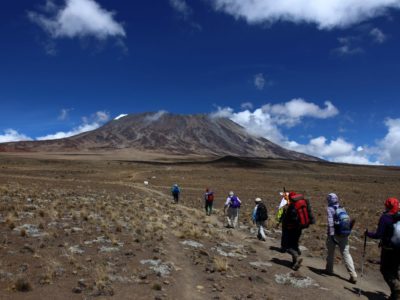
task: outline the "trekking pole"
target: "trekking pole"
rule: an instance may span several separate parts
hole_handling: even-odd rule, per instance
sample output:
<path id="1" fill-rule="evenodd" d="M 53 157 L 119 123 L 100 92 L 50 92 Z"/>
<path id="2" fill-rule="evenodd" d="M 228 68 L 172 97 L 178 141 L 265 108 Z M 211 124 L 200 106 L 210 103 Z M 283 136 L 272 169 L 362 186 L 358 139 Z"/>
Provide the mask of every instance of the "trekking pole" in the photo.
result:
<path id="1" fill-rule="evenodd" d="M 367 229 L 364 234 L 364 242 L 362 258 L 361 269 L 361 274 L 360 279 L 362 279 L 364 275 L 364 267 L 366 254 L 367 238 Z M 361 288 L 359 288 L 359 291 L 358 296 L 361 297 Z"/>

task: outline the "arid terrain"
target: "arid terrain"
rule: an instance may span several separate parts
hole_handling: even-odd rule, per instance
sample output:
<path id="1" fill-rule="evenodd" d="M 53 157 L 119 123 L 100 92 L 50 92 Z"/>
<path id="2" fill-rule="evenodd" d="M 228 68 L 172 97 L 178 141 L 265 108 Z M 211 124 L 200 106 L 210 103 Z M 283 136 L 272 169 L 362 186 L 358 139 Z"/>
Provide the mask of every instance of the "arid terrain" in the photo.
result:
<path id="1" fill-rule="evenodd" d="M 294 299 L 357 299 L 359 287 L 362 299 L 385 299 L 388 290 L 379 272 L 379 250 L 376 241 L 368 241 L 365 275 L 356 286 L 347 282 L 347 275 L 337 251 L 336 276 L 329 277 L 321 274 L 324 264 L 326 231 L 325 198 L 327 193 L 336 192 L 351 215 L 357 222 L 351 238 L 352 252 L 358 272 L 361 266 L 362 234 L 366 227 L 374 229 L 382 210 L 384 200 L 389 196 L 399 196 L 400 168 L 355 166 L 312 162 L 301 162 L 282 160 L 243 160 L 230 158 L 209 162 L 154 163 L 126 161 L 104 161 L 100 159 L 60 157 L 54 158 L 13 156 L 5 154 L 0 157 L 0 299 Z M 317 224 L 304 231 L 302 242 L 305 261 L 299 272 L 291 272 L 289 255 L 274 250 L 279 246 L 280 230 L 275 228 L 274 215 L 283 188 L 303 193 L 310 199 L 317 219 Z M 270 216 L 266 242 L 258 242 L 250 216 L 255 196 L 263 198 L 267 204 Z M 222 208 L 227 194 L 232 189 L 243 201 L 239 230 L 225 229 Z M 216 194 L 214 215 L 205 217 L 202 196 L 206 187 L 212 188 Z M 179 183 L 183 189 L 180 204 L 172 204 L 169 190 L 172 183 Z"/>

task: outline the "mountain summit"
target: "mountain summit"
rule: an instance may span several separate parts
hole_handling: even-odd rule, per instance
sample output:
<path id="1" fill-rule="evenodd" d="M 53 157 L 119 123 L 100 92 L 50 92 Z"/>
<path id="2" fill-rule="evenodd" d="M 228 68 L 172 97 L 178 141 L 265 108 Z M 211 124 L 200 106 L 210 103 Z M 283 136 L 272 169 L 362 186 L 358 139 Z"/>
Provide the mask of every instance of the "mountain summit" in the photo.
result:
<path id="1" fill-rule="evenodd" d="M 168 155 L 201 156 L 229 156 L 269 158 L 275 158 L 299 160 L 320 160 L 314 157 L 285 149 L 265 139 L 251 135 L 241 126 L 226 118 L 214 118 L 207 115 L 178 115 L 166 113 L 145 113 L 141 114 L 123 115 L 95 130 L 64 139 L 54 140 L 0 144 L 0 151 L 5 152 L 93 152 L 131 150 L 136 152 L 151 152 Z"/>

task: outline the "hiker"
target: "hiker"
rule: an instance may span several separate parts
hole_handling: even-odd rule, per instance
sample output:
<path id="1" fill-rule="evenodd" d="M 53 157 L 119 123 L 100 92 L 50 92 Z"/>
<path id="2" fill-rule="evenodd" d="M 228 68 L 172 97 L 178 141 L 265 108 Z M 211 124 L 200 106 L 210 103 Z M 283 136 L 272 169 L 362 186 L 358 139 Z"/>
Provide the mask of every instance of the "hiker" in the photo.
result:
<path id="1" fill-rule="evenodd" d="M 175 183 L 172 187 L 171 189 L 171 193 L 173 197 L 174 202 L 177 203 L 178 203 L 181 190 L 178 185 L 178 184 Z"/>
<path id="2" fill-rule="evenodd" d="M 312 212 L 310 203 L 302 194 L 298 194 L 290 191 L 288 199 L 288 205 L 282 216 L 282 251 L 289 253 L 292 257 L 292 269 L 297 270 L 299 269 L 303 260 L 301 257 L 301 252 L 299 248 L 299 241 L 303 229 L 307 228 L 311 224 L 315 224 L 315 220 Z"/>
<path id="3" fill-rule="evenodd" d="M 357 275 L 352 257 L 350 253 L 349 236 L 354 225 L 354 221 L 351 220 L 345 209 L 339 205 L 339 197 L 334 193 L 330 193 L 327 197 L 328 206 L 327 207 L 327 218 L 328 222 L 327 231 L 327 239 L 326 244 L 327 248 L 326 267 L 325 272 L 330 275 L 333 275 L 334 261 L 334 255 L 336 246 L 338 246 L 348 272 L 350 276 L 349 282 L 356 285 L 357 279 Z"/>
<path id="4" fill-rule="evenodd" d="M 289 193 L 287 192 L 281 192 L 280 195 L 282 197 L 277 213 L 275 217 L 276 225 L 277 230 L 282 221 L 283 214 L 287 208 L 288 207 L 289 199 Z M 283 233 L 285 229 L 282 227 L 281 246 L 281 247 L 280 251 L 285 254 L 286 250 L 284 247 L 284 243 L 283 243 L 286 233 L 285 231 L 285 234 Z"/>
<path id="5" fill-rule="evenodd" d="M 265 223 L 268 218 L 268 214 L 267 209 L 261 198 L 256 198 L 255 201 L 256 206 L 255 207 L 253 211 L 252 218 L 254 223 L 257 225 L 258 229 L 257 237 L 259 240 L 266 241 L 266 236 L 264 231 Z"/>
<path id="6" fill-rule="evenodd" d="M 400 299 L 400 282 L 399 278 L 400 256 L 400 246 L 398 242 L 399 236 L 400 233 L 396 223 L 400 221 L 399 202 L 397 198 L 388 198 L 385 203 L 385 210 L 380 218 L 377 230 L 373 233 L 366 230 L 365 234 L 370 238 L 375 239 L 380 239 L 381 254 L 380 269 L 382 276 L 383 274 L 384 279 L 390 288 L 391 294 L 389 299 L 398 300 Z"/>
<path id="7" fill-rule="evenodd" d="M 214 193 L 208 187 L 204 195 L 205 207 L 206 215 L 209 216 L 211 215 L 213 206 L 214 197 Z"/>
<path id="8" fill-rule="evenodd" d="M 238 224 L 239 212 L 241 204 L 241 200 L 235 195 L 233 191 L 230 191 L 225 204 L 224 207 L 224 213 L 227 219 L 228 225 L 227 223 L 227 228 L 237 228 Z"/>

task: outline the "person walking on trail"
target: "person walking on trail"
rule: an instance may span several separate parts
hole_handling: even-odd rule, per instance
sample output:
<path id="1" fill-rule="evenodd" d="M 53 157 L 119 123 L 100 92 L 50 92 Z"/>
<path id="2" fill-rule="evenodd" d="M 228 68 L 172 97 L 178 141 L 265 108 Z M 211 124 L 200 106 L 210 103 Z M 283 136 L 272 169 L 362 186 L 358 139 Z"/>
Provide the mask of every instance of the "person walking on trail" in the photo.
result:
<path id="1" fill-rule="evenodd" d="M 354 225 L 354 221 L 350 219 L 349 215 L 344 208 L 339 205 L 339 198 L 335 193 L 330 193 L 327 197 L 328 206 L 327 207 L 327 218 L 328 222 L 327 231 L 327 240 L 326 244 L 327 248 L 326 269 L 325 270 L 327 274 L 332 275 L 334 266 L 334 255 L 336 246 L 338 246 L 341 254 L 345 263 L 346 268 L 350 276 L 349 282 L 355 284 L 357 281 L 357 275 L 352 257 L 350 253 L 349 236 Z"/>
<path id="2" fill-rule="evenodd" d="M 239 212 L 241 204 L 241 200 L 235 195 L 233 191 L 230 191 L 224 206 L 224 213 L 227 219 L 227 227 L 230 228 L 237 228 L 238 224 Z"/>
<path id="3" fill-rule="evenodd" d="M 283 216 L 283 215 L 287 208 L 289 203 L 289 193 L 287 192 L 281 192 L 280 195 L 282 198 L 280 203 L 278 207 L 277 213 L 275 217 L 276 225 L 277 230 L 282 222 Z M 282 227 L 281 246 L 280 252 L 285 253 L 287 249 L 284 248 L 284 238 L 286 235 L 285 228 Z"/>
<path id="4" fill-rule="evenodd" d="M 385 210 L 380 219 L 376 232 L 365 231 L 366 236 L 373 239 L 380 239 L 381 254 L 380 269 L 385 281 L 390 288 L 391 294 L 389 299 L 394 300 L 400 300 L 400 282 L 399 278 L 400 256 L 400 224 L 399 201 L 395 198 L 388 198 L 385 203 Z"/>
<path id="5" fill-rule="evenodd" d="M 204 195 L 205 207 L 206 215 L 209 216 L 212 214 L 213 203 L 214 199 L 214 192 L 207 188 L 205 193 Z"/>
<path id="6" fill-rule="evenodd" d="M 298 194 L 294 192 L 289 193 L 288 205 L 282 216 L 282 248 L 292 256 L 292 270 L 298 270 L 302 263 L 301 252 L 299 248 L 299 242 L 303 229 L 308 228 L 310 224 L 315 224 L 315 221 L 309 201 L 301 194 Z"/>
<path id="7" fill-rule="evenodd" d="M 257 237 L 259 240 L 266 241 L 266 236 L 264 231 L 265 225 L 265 223 L 268 218 L 268 214 L 267 209 L 261 198 L 256 198 L 255 201 L 256 206 L 255 207 L 252 214 L 252 218 L 253 222 L 257 225 L 258 230 Z"/>
<path id="8" fill-rule="evenodd" d="M 179 202 L 179 198 L 181 190 L 179 186 L 177 185 L 179 184 L 174 184 L 171 189 L 171 192 L 174 202 L 177 203 Z"/>

